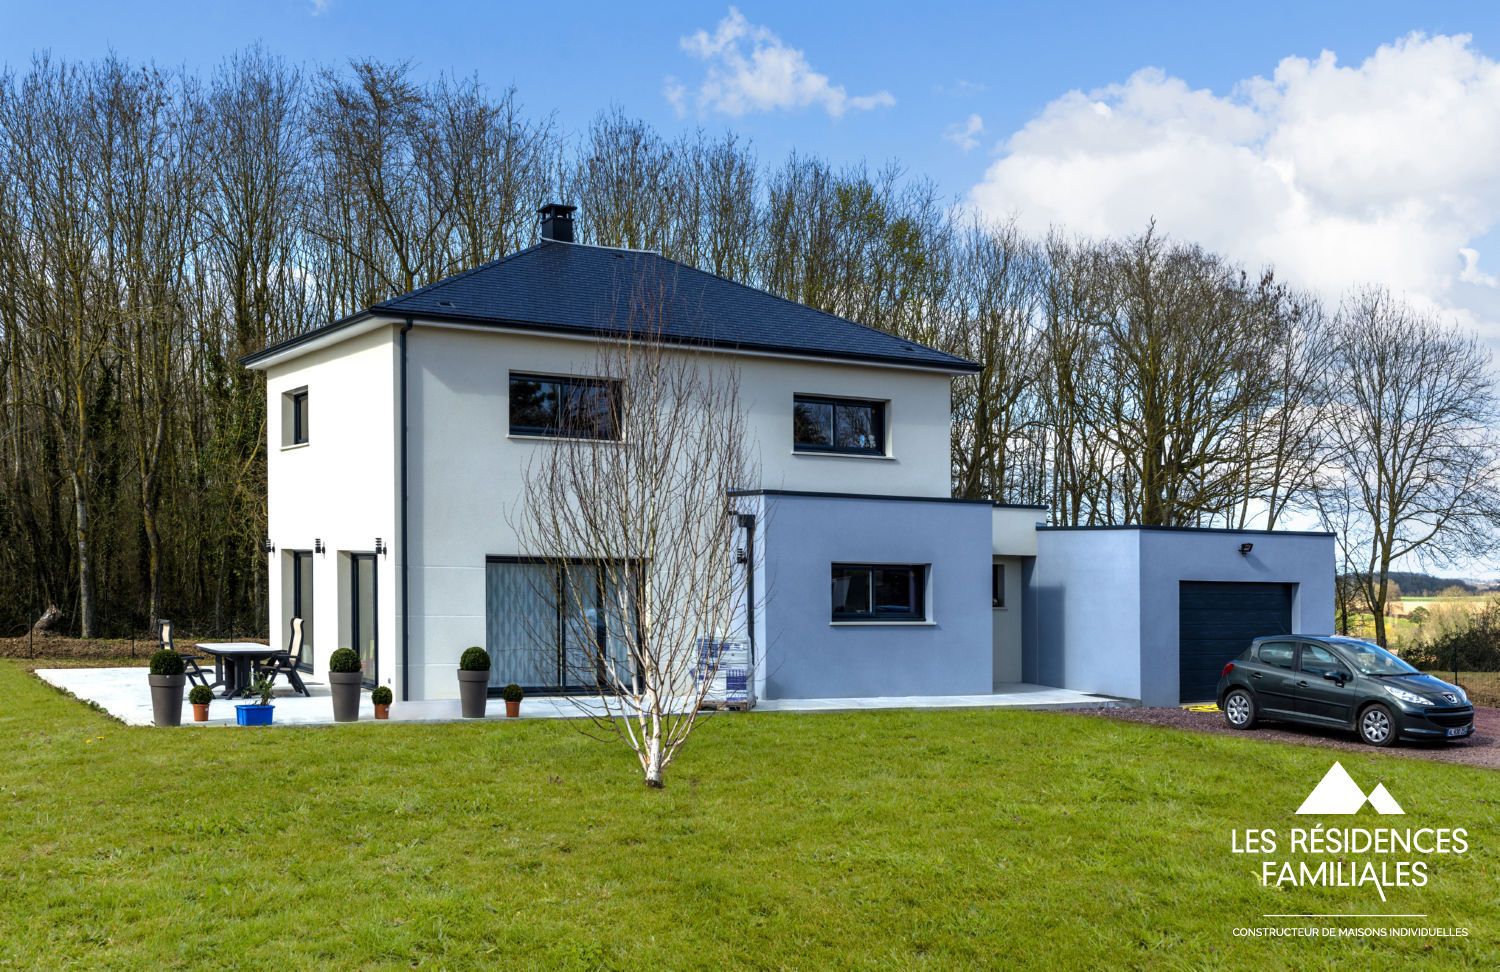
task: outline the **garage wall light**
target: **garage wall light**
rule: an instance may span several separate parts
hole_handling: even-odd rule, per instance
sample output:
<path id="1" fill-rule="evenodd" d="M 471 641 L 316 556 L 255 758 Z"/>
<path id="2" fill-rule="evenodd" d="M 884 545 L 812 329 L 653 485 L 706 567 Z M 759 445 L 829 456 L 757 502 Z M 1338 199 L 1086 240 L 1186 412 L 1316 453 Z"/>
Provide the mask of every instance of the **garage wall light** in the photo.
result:
<path id="1" fill-rule="evenodd" d="M 1253 544 L 1247 542 L 1240 545 L 1238 549 L 1240 554 L 1243 556 L 1248 556 L 1253 549 Z"/>

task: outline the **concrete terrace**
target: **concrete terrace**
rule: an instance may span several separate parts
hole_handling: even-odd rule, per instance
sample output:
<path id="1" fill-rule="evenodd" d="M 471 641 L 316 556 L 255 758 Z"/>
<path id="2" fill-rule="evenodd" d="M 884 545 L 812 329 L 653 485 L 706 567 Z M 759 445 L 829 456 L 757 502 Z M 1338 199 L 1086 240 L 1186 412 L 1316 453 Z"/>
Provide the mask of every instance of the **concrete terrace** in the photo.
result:
<path id="1" fill-rule="evenodd" d="M 1063 689 L 1017 683 L 983 695 L 927 696 L 774 700 L 758 702 L 755 711 L 781 713 L 887 709 L 990 708 L 1064 709 L 1133 704 L 1111 698 Z M 47 683 L 99 708 L 127 725 L 146 726 L 152 723 L 152 708 L 145 668 L 65 668 L 37 670 L 36 675 Z M 328 685 L 303 675 L 311 697 L 297 695 L 280 680 L 274 700 L 276 725 L 334 725 Z M 522 702 L 522 718 L 584 718 L 603 714 L 602 706 L 594 696 L 533 696 Z M 440 722 L 461 721 L 459 701 L 455 700 L 395 701 L 389 713 L 391 722 Z M 215 699 L 207 723 L 192 723 L 192 708 L 184 703 L 183 726 L 234 726 L 236 700 Z M 486 719 L 504 719 L 504 706 L 500 699 L 492 699 L 487 709 Z M 373 706 L 366 691 L 361 698 L 360 720 L 374 720 Z"/>

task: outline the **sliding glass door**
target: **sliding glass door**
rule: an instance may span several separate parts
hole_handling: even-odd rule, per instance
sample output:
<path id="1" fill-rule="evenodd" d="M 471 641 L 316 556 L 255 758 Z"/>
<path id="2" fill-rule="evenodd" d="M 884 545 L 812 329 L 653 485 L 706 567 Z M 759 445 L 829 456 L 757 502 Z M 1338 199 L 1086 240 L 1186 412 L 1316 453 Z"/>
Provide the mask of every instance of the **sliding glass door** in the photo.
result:
<path id="1" fill-rule="evenodd" d="M 487 561 L 486 596 L 486 647 L 492 659 L 490 687 L 497 690 L 512 681 L 531 691 L 591 691 L 598 685 L 614 685 L 614 678 L 629 680 L 630 669 L 624 623 L 634 624 L 633 583 L 628 585 L 624 600 L 614 597 L 614 570 L 605 570 L 596 562 L 576 561 L 562 566 L 517 558 L 492 558 Z"/>

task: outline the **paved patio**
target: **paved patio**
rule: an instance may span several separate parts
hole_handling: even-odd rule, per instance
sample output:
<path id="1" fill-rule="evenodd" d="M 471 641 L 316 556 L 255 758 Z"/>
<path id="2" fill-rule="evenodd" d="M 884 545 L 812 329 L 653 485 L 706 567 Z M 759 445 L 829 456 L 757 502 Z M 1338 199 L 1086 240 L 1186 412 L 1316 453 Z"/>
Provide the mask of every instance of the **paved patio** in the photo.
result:
<path id="1" fill-rule="evenodd" d="M 1134 704 L 1095 695 L 1036 685 L 1016 684 L 999 687 L 993 694 L 977 695 L 813 699 L 762 701 L 756 705 L 756 712 L 808 712 L 879 709 L 1009 707 L 1050 709 L 1089 708 Z M 37 669 L 37 677 L 81 700 L 95 704 L 128 725 L 151 725 L 152 715 L 149 686 L 144 668 L 114 668 Z M 279 680 L 274 700 L 276 725 L 321 725 L 333 723 L 332 706 L 328 684 L 303 676 L 312 696 L 300 696 Z M 522 718 L 583 718 L 603 713 L 602 706 L 594 696 L 535 696 L 522 703 Z M 438 722 L 461 721 L 459 701 L 443 700 L 396 702 L 390 709 L 391 722 Z M 183 726 L 222 726 L 235 724 L 235 704 L 244 700 L 216 699 L 210 708 L 210 720 L 205 723 L 193 723 L 191 707 L 184 703 Z M 504 719 L 504 702 L 493 698 L 487 708 L 486 719 Z M 374 715 L 367 691 L 361 697 L 360 720 L 373 720 Z"/>

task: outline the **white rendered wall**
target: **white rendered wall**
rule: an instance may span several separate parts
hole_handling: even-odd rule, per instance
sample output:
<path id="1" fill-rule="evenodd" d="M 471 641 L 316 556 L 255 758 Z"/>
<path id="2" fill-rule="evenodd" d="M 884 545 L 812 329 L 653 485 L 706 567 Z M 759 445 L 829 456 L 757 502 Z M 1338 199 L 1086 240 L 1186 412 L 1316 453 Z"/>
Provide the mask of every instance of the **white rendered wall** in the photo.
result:
<path id="1" fill-rule="evenodd" d="M 510 372 L 596 375 L 598 355 L 593 343 L 547 336 L 520 335 L 418 325 L 408 336 L 409 511 L 412 698 L 449 698 L 457 696 L 456 664 L 464 647 L 485 644 L 485 556 L 521 554 L 511 522 L 528 463 L 543 460 L 555 442 L 508 436 L 508 380 Z M 760 467 L 760 480 L 745 487 L 831 492 L 939 496 L 949 495 L 950 377 L 945 374 L 721 354 L 704 360 L 739 369 L 740 395 Z M 800 393 L 888 400 L 888 457 L 862 459 L 792 453 L 792 399 Z"/>
<path id="2" fill-rule="evenodd" d="M 326 675 L 328 657 L 341 643 L 340 566 L 343 552 L 373 553 L 375 538 L 382 538 L 389 553 L 376 558 L 377 584 L 378 680 L 399 694 L 399 548 L 397 494 L 397 356 L 395 327 L 384 327 L 267 369 L 268 535 L 278 549 L 269 559 L 270 640 L 284 646 L 288 633 L 290 567 L 285 551 L 312 550 L 320 538 L 327 552 L 312 556 L 314 611 L 315 677 Z M 308 444 L 284 447 L 282 396 L 304 385 L 309 393 Z"/>

